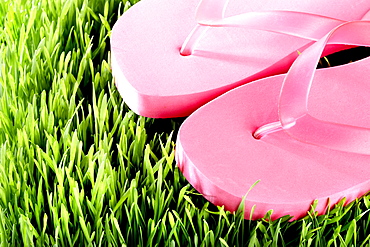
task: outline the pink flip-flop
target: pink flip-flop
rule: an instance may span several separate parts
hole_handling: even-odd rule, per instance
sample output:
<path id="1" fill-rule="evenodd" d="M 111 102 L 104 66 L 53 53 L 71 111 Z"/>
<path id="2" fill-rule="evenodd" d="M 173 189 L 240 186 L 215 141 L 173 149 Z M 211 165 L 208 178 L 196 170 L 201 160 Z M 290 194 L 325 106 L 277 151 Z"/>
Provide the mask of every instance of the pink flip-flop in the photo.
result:
<path id="1" fill-rule="evenodd" d="M 191 184 L 211 202 L 217 205 L 225 205 L 226 210 L 235 211 L 242 201 L 242 197 L 247 193 L 253 184 L 259 181 L 246 196 L 245 205 L 245 217 L 255 219 L 263 217 L 267 211 L 273 210 L 272 219 L 291 214 L 293 220 L 305 216 L 314 200 L 318 199 L 317 212 L 322 215 L 327 208 L 328 200 L 333 204 L 344 198 L 349 202 L 367 193 L 370 189 L 370 58 L 344 65 L 315 71 L 316 65 L 327 42 L 351 45 L 370 46 L 370 22 L 358 21 L 341 25 L 307 49 L 298 57 L 286 75 L 278 75 L 258 80 L 231 90 L 200 108 L 186 119 L 180 129 L 177 140 L 176 157 L 179 168 Z"/>
<path id="2" fill-rule="evenodd" d="M 113 29 L 111 38 L 112 68 L 118 90 L 129 107 L 138 114 L 149 117 L 161 118 L 186 116 L 210 100 L 233 88 L 251 81 L 271 75 L 286 72 L 298 54 L 315 41 L 322 37 L 333 28 L 346 21 L 359 20 L 365 16 L 370 7 L 370 2 L 363 0 L 312 0 L 299 2 L 290 0 L 273 1 L 265 0 L 232 0 L 227 6 L 228 0 L 203 0 L 197 9 L 198 0 L 143 0 L 131 8 L 118 20 Z M 327 49 L 326 53 L 331 53 L 343 48 L 333 47 Z"/>

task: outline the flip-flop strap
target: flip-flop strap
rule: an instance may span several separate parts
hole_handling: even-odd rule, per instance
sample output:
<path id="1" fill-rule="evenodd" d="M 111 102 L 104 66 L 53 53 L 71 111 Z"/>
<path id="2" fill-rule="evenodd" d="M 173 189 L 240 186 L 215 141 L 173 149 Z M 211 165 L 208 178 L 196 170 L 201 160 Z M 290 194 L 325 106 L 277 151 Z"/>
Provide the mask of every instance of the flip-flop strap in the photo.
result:
<path id="1" fill-rule="evenodd" d="M 308 99 L 317 64 L 326 45 L 330 42 L 331 43 L 360 46 L 370 46 L 370 21 L 353 21 L 341 25 L 335 28 L 324 37 L 305 50 L 294 62 L 286 76 L 281 90 L 279 106 L 279 113 L 280 123 L 274 123 L 259 129 L 254 135 L 260 137 L 265 134 L 281 128 L 293 138 L 302 142 L 341 151 L 360 154 L 370 155 L 370 129 L 354 126 L 323 121 L 310 116 L 308 112 Z"/>
<path id="2" fill-rule="evenodd" d="M 345 22 L 355 20 L 342 20 L 321 15 L 303 12 L 277 10 L 273 11 L 251 12 L 241 14 L 228 17 L 223 16 L 230 0 L 201 0 L 197 8 L 196 17 L 197 23 L 204 26 L 223 27 L 245 27 L 269 31 L 276 31 L 308 39 L 317 40 L 321 38 L 335 27 Z M 370 20 L 370 9 L 361 19 L 362 20 Z"/>
<path id="3" fill-rule="evenodd" d="M 228 0 L 202 0 L 198 6 L 196 17 L 198 24 L 189 35 L 185 41 L 181 49 L 181 54 L 186 55 L 191 55 L 197 42 L 209 27 L 239 27 L 285 34 L 302 38 L 307 39 L 312 41 L 316 41 L 321 38 L 334 28 L 346 21 L 319 15 L 307 13 L 290 11 L 277 11 L 255 12 L 250 12 L 238 15 L 228 17 L 224 17 L 224 13 L 227 6 Z"/>

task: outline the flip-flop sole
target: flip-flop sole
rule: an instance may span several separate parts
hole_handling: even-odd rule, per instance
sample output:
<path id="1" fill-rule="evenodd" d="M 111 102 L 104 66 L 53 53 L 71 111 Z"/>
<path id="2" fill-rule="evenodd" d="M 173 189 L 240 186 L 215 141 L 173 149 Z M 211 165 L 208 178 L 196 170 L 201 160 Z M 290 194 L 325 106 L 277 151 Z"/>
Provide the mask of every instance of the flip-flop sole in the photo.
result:
<path id="1" fill-rule="evenodd" d="M 143 0 L 132 7 L 118 20 L 113 29 L 111 42 L 112 58 L 112 67 L 118 89 L 123 98 L 133 111 L 144 116 L 161 118 L 186 116 L 205 103 L 231 89 L 253 80 L 280 73 L 284 73 L 295 59 L 299 51 L 303 51 L 311 42 L 300 38 L 275 33 L 238 28 L 210 28 L 199 42 L 193 55 L 189 56 L 180 56 L 180 48 L 191 31 L 196 25 L 195 16 L 196 6 L 200 0 Z M 361 19 L 370 7 L 370 3 L 365 1 L 335 0 L 326 1 L 312 0 L 298 4 L 294 1 L 242 0 L 232 0 L 227 9 L 226 16 L 253 11 L 284 10 L 301 11 L 329 16 L 335 18 L 350 20 Z"/>
<path id="2" fill-rule="evenodd" d="M 211 202 L 217 205 L 225 205 L 226 210 L 235 211 L 241 202 L 242 198 L 256 181 L 261 180 L 248 194 L 245 202 L 246 208 L 245 217 L 255 219 L 263 217 L 268 210 L 273 210 L 273 219 L 286 215 L 290 215 L 297 219 L 305 216 L 314 200 L 318 199 L 319 203 L 316 209 L 322 215 L 327 207 L 328 199 L 333 204 L 344 198 L 349 202 L 370 191 L 370 156 L 360 155 L 337 151 L 302 143 L 293 139 L 283 131 L 272 133 L 257 141 L 251 134 L 258 128 L 266 124 L 278 121 L 278 99 L 284 76 L 280 75 L 255 81 L 232 90 L 207 104 L 196 111 L 184 122 L 180 129 L 177 140 L 176 157 L 179 168 L 191 184 Z M 370 59 L 365 59 L 354 63 L 317 71 L 309 100 L 309 111 L 312 116 L 322 120 L 370 128 L 370 114 L 366 114 L 370 106 L 370 86 L 366 86 L 370 80 Z M 252 216 L 249 215 L 254 204 L 256 207 Z"/>

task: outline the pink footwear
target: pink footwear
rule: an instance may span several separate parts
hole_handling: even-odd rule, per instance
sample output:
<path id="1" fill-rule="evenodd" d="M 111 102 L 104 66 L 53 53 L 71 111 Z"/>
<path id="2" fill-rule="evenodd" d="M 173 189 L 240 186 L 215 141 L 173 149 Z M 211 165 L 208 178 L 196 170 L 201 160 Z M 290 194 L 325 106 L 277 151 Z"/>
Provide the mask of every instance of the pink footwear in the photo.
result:
<path id="1" fill-rule="evenodd" d="M 118 90 L 130 108 L 138 114 L 149 117 L 161 118 L 187 116 L 202 105 L 225 92 L 248 82 L 274 74 L 285 73 L 298 54 L 315 41 L 322 37 L 333 28 L 344 22 L 363 18 L 370 8 L 370 1 L 358 0 L 312 0 L 299 2 L 291 0 L 272 1 L 266 0 L 233 0 L 227 5 L 228 0 L 202 0 L 197 11 L 198 0 L 142 0 L 125 13 L 114 26 L 111 39 L 112 67 Z M 325 54 L 344 48 L 329 47 Z"/>
<path id="2" fill-rule="evenodd" d="M 346 197 L 348 203 L 370 191 L 370 84 L 370 58 L 344 65 L 315 71 L 316 65 L 327 42 L 349 45 L 370 46 L 370 22 L 358 21 L 341 25 L 307 49 L 298 57 L 287 74 L 270 77 L 255 81 L 232 90 L 203 106 L 186 119 L 180 129 L 177 140 L 176 157 L 179 168 L 191 184 L 210 201 L 217 205 L 225 205 L 226 210 L 235 211 L 246 193 L 255 182 L 260 181 L 248 194 L 245 201 L 245 218 L 259 219 L 268 211 L 273 209 L 272 220 L 289 214 L 295 219 L 305 216 L 314 200 L 318 198 L 317 213 L 324 214 L 329 201 L 333 204 Z M 250 215 L 254 206 L 254 214 Z"/>

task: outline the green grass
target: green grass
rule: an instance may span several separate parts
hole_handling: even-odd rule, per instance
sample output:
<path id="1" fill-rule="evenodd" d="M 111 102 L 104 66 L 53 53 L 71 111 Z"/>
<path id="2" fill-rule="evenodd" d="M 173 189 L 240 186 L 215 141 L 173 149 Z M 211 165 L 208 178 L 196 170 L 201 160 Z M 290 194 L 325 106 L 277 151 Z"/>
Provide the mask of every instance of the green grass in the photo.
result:
<path id="1" fill-rule="evenodd" d="M 341 203 L 324 216 L 316 216 L 313 209 L 306 218 L 299 221 L 289 222 L 289 216 L 272 222 L 267 215 L 265 219 L 257 221 L 244 220 L 241 216 L 243 205 L 237 213 L 232 214 L 210 204 L 190 186 L 178 170 L 174 161 L 174 142 L 181 120 L 156 120 L 140 117 L 129 111 L 122 101 L 115 88 L 110 69 L 109 38 L 111 29 L 117 18 L 137 1 L 117 0 L 53 0 L 3 0 L 0 4 L 0 209 L 0 246 L 257 246 L 368 246 L 370 242 L 370 196 L 365 197 L 345 207 Z"/>

